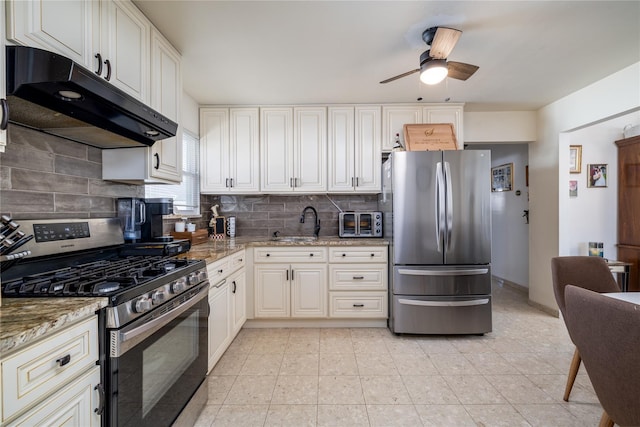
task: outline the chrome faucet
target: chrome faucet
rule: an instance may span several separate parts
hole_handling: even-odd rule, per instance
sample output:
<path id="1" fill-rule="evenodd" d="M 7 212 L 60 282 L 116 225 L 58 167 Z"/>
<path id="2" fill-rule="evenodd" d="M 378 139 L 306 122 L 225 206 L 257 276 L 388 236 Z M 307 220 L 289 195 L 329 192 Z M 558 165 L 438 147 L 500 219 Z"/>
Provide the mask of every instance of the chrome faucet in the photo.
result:
<path id="1" fill-rule="evenodd" d="M 307 210 L 311 210 L 315 217 L 316 223 L 315 221 L 314 231 L 314 235 L 317 239 L 318 237 L 321 226 L 320 228 L 320 219 L 318 218 L 318 214 L 315 208 L 311 206 L 308 206 L 304 208 L 300 217 L 300 223 L 304 223 L 305 221 L 305 215 Z"/>

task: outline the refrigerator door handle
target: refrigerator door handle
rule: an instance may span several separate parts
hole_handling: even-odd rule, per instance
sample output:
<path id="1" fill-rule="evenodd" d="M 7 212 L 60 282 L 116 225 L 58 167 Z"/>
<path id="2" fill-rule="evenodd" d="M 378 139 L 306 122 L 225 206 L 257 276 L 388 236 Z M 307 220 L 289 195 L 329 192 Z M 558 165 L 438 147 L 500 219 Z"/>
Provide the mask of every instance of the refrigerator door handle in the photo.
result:
<path id="1" fill-rule="evenodd" d="M 425 301 L 421 300 L 399 299 L 398 302 L 404 305 L 422 306 L 429 307 L 451 307 L 472 306 L 485 305 L 489 303 L 489 298 L 483 298 L 481 299 L 470 300 L 464 301 Z"/>
<path id="2" fill-rule="evenodd" d="M 437 162 L 436 167 L 436 185 L 435 198 L 436 196 L 435 204 L 436 226 L 436 230 L 437 252 L 443 252 L 442 244 L 444 239 L 445 225 L 445 213 L 444 209 L 445 203 L 445 188 L 443 171 L 442 166 L 442 162 Z"/>
<path id="3" fill-rule="evenodd" d="M 452 178 L 450 166 L 450 162 L 444 162 L 445 166 L 444 170 L 444 174 L 446 186 L 446 232 L 445 247 L 445 251 L 449 250 L 451 246 L 452 233 L 453 221 L 453 208 L 452 181 L 451 183 Z"/>
<path id="4" fill-rule="evenodd" d="M 489 270 L 488 268 L 455 269 L 447 270 L 427 270 L 409 269 L 399 268 L 398 273 L 402 275 L 425 276 L 459 276 L 476 275 L 480 275 L 487 274 Z"/>

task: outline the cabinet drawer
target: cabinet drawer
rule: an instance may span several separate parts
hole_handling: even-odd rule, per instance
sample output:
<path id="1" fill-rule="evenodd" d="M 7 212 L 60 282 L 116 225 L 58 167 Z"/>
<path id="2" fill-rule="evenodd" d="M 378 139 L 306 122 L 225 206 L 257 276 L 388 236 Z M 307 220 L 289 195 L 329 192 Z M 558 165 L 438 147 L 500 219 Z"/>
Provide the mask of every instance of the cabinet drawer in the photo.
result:
<path id="1" fill-rule="evenodd" d="M 244 250 L 241 251 L 233 254 L 228 257 L 229 259 L 229 266 L 230 270 L 228 271 L 236 271 L 236 270 L 245 266 L 246 259 Z"/>
<path id="2" fill-rule="evenodd" d="M 387 262 L 387 254 L 388 250 L 387 246 L 376 246 L 372 247 L 353 247 L 329 248 L 329 261 L 333 263 L 373 262 L 378 263 L 383 262 Z"/>
<path id="3" fill-rule="evenodd" d="M 55 334 L 8 357 L 2 361 L 2 419 L 6 420 L 47 395 L 56 391 L 83 371 L 94 365 L 98 359 L 98 343 L 97 318 L 93 317 Z"/>
<path id="4" fill-rule="evenodd" d="M 214 285 L 221 281 L 225 277 L 231 272 L 230 265 L 230 257 L 225 257 L 211 264 L 207 265 L 207 270 L 208 278 L 211 284 Z"/>
<path id="5" fill-rule="evenodd" d="M 95 388 L 100 382 L 100 368 L 96 366 L 63 388 L 58 390 L 48 399 L 38 405 L 16 420 L 8 424 L 7 427 L 55 426 L 67 426 L 100 427 L 102 417 L 94 412 L 100 405 L 99 391 Z"/>
<path id="6" fill-rule="evenodd" d="M 387 298 L 387 292 L 330 292 L 330 317 L 345 318 L 387 318 L 388 309 Z"/>
<path id="7" fill-rule="evenodd" d="M 254 262 L 259 263 L 269 263 L 273 262 L 278 263 L 291 263 L 302 262 L 306 263 L 315 262 L 327 262 L 327 251 L 325 247 L 315 246 L 310 247 L 298 248 L 269 247 L 255 248 L 254 251 Z"/>
<path id="8" fill-rule="evenodd" d="M 342 265 L 330 265 L 330 281 L 329 290 L 387 290 L 387 265 L 354 265 L 350 266 Z"/>

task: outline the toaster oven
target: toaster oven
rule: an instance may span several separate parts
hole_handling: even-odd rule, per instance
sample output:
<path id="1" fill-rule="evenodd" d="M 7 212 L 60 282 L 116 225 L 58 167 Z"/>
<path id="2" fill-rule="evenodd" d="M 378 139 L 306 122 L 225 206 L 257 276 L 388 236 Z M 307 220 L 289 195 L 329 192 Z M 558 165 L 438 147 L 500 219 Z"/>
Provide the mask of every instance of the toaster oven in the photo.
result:
<path id="1" fill-rule="evenodd" d="M 382 237 L 382 212 L 343 212 L 339 214 L 339 236 L 342 237 L 358 238 L 375 237 Z"/>

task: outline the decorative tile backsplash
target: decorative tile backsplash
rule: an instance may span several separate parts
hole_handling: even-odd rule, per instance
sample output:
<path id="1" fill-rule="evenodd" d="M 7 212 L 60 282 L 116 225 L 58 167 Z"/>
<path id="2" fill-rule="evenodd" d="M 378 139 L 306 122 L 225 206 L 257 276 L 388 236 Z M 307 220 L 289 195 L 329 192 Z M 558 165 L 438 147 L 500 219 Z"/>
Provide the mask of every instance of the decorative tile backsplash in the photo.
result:
<path id="1" fill-rule="evenodd" d="M 210 207 L 219 204 L 219 214 L 226 217 L 231 216 L 236 216 L 236 236 L 251 236 L 270 237 L 275 231 L 279 231 L 281 235 L 305 235 L 312 236 L 314 228 L 314 219 L 312 214 L 308 211 L 304 223 L 300 223 L 300 216 L 305 206 L 312 206 L 317 210 L 321 225 L 320 236 L 338 236 L 338 218 L 339 210 L 331 203 L 330 198 L 343 210 L 357 210 L 364 211 L 377 209 L 377 195 L 288 195 L 224 196 L 202 195 L 201 200 L 202 220 L 197 222 L 197 227 L 202 228 L 207 226 L 212 213 Z"/>
<path id="2" fill-rule="evenodd" d="M 102 150 L 18 126 L 13 125 L 8 128 L 8 145 L 5 153 L 0 154 L 0 213 L 9 215 L 15 219 L 61 218 L 95 218 L 116 216 L 116 198 L 121 197 L 140 197 L 144 195 L 143 187 L 117 183 L 102 180 Z"/>
<path id="3" fill-rule="evenodd" d="M 95 218 L 116 216 L 116 198 L 121 197 L 144 197 L 144 187 L 102 180 L 102 150 L 18 126 L 12 125 L 9 129 L 9 142 L 5 153 L 0 154 L 0 214 L 5 214 L 17 219 L 62 218 Z M 201 195 L 202 219 L 192 218 L 198 228 L 207 228 L 212 213 L 210 208 L 217 203 L 220 207 L 219 213 L 224 216 L 236 216 L 236 236 L 270 236 L 277 230 L 282 235 L 313 235 L 314 217 L 308 213 L 304 224 L 299 221 L 303 208 L 311 205 L 318 211 L 321 224 L 320 236 L 338 236 L 338 209 L 330 202 L 329 197 L 343 210 L 377 210 L 377 195 L 263 195 L 227 196 Z M 163 227 L 167 233 L 173 229 L 176 219 L 166 219 Z"/>

